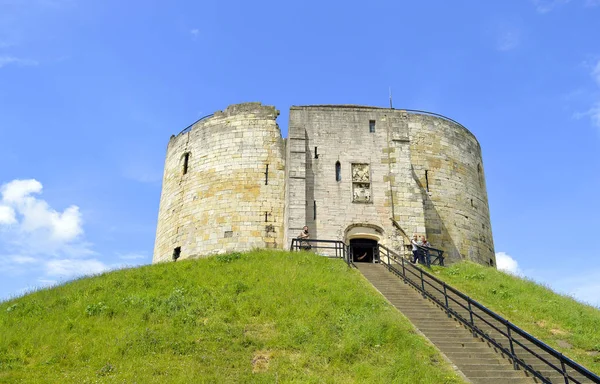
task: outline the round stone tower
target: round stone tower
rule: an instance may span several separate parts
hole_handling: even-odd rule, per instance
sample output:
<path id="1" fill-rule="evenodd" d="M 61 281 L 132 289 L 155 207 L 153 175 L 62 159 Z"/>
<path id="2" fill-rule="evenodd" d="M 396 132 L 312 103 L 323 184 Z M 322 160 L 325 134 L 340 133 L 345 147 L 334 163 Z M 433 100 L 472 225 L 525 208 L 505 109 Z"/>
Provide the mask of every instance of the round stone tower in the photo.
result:
<path id="1" fill-rule="evenodd" d="M 429 112 L 350 105 L 291 106 L 287 141 L 283 139 L 276 121 L 279 112 L 273 107 L 254 102 L 231 106 L 199 121 L 170 139 L 167 150 L 153 262 L 259 248 L 286 249 L 304 226 L 308 226 L 312 239 L 341 240 L 358 249 L 361 243 L 380 244 L 406 255 L 410 254 L 409 237 L 414 233 L 426 235 L 433 248 L 444 250 L 447 263 L 465 259 L 492 266 L 496 264 L 480 144 L 472 133 L 460 124 L 446 117 Z"/>
<path id="2" fill-rule="evenodd" d="M 447 118 L 438 115 L 400 111 L 409 128 L 411 161 L 415 176 L 423 192 L 423 201 L 427 234 L 429 242 L 444 250 L 450 262 L 466 259 L 482 264 L 496 266 L 487 194 L 480 146 L 474 135 L 462 125 Z"/>
<path id="3" fill-rule="evenodd" d="M 259 103 L 246 103 L 231 106 L 197 122 L 179 135 L 171 137 L 167 149 L 153 261 L 157 262 L 255 248 L 283 248 L 284 172 L 284 142 L 276 121 L 279 111 L 271 106 L 264 106 Z"/>
<path id="4" fill-rule="evenodd" d="M 308 226 L 311 234 L 314 238 L 341 240 L 346 242 L 374 240 L 394 250 L 410 254 L 409 238 L 413 234 L 426 235 L 433 248 L 444 250 L 447 263 L 467 259 L 481 264 L 496 265 L 480 145 L 474 136 L 462 125 L 443 116 L 428 112 L 350 105 L 291 106 L 286 165 L 287 174 L 286 243 L 290 242 L 304 225 Z"/>

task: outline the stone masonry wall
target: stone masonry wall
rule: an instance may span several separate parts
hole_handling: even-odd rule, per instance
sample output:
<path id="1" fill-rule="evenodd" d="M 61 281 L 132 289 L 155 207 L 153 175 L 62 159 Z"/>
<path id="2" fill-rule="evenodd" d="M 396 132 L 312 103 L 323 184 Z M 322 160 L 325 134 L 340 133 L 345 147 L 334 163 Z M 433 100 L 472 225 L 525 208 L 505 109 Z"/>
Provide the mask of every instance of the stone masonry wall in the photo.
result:
<path id="1" fill-rule="evenodd" d="M 411 159 L 416 178 L 423 191 L 428 239 L 433 247 L 444 249 L 450 262 L 466 259 L 482 264 L 496 265 L 485 180 L 480 145 L 474 136 L 466 129 L 458 124 L 437 117 L 417 114 L 409 114 L 399 111 L 407 116 L 410 133 Z"/>
<path id="2" fill-rule="evenodd" d="M 480 146 L 474 136 L 462 126 L 440 117 L 391 109 L 355 106 L 304 106 L 291 108 L 287 154 L 286 245 L 299 233 L 303 225 L 308 225 L 313 238 L 347 240 L 347 229 L 359 225 L 378 228 L 382 244 L 401 252 L 406 251 L 407 237 L 414 233 L 426 234 L 433 247 L 444 249 L 449 262 L 467 259 L 483 264 L 496 265 Z M 352 164 L 368 164 L 370 175 L 370 202 L 353 202 Z M 341 168 L 341 181 L 336 181 L 335 164 L 339 160 Z M 401 230 L 391 225 L 392 216 L 399 225 Z M 374 121 L 374 132 L 370 131 L 370 121 Z"/>
<path id="3" fill-rule="evenodd" d="M 406 251 L 407 237 L 413 233 L 426 234 L 433 247 L 444 249 L 449 262 L 465 259 L 496 266 L 480 146 L 475 137 L 461 125 L 440 117 L 384 108 L 353 106 L 303 106 L 291 108 L 288 139 L 284 141 L 275 120 L 278 114 L 276 108 L 255 103 L 246 103 L 231 106 L 210 118 L 199 121 L 189 131 L 172 137 L 168 145 L 153 262 L 172 260 L 174 249 L 180 246 L 182 258 L 256 248 L 288 248 L 292 239 L 308 224 L 312 238 L 346 240 L 364 228 L 384 245 L 401 252 Z M 182 172 L 187 157 L 187 173 Z"/>
<path id="4" fill-rule="evenodd" d="M 374 228 L 379 235 L 382 244 L 402 250 L 403 238 L 392 223 L 393 211 L 390 196 L 394 196 L 395 220 L 410 231 L 425 232 L 425 218 L 421 190 L 412 176 L 408 126 L 392 110 L 353 106 L 308 106 L 291 108 L 287 154 L 287 190 L 289 206 L 287 210 L 287 244 L 299 233 L 303 225 L 308 225 L 312 238 L 347 240 L 347 229 L 357 226 Z M 369 176 L 360 175 L 367 183 L 354 183 L 356 176 L 352 173 L 353 165 Z M 359 192 L 369 196 L 357 198 L 367 201 L 355 201 L 354 193 L 357 185 L 363 189 Z M 336 180 L 336 162 L 340 162 L 341 180 Z M 374 123 L 374 132 L 369 131 Z"/>
<path id="5" fill-rule="evenodd" d="M 274 107 L 264 106 L 259 103 L 247 103 L 229 106 L 225 111 L 215 113 L 213 117 L 198 122 L 186 133 L 171 137 L 167 150 L 153 262 L 171 261 L 175 247 L 181 247 L 181 259 L 205 255 L 258 248 L 284 248 L 283 231 L 285 177 L 284 170 L 284 142 L 275 120 L 279 113 Z M 187 173 L 183 174 L 186 153 L 188 157 Z M 268 165 L 268 185 L 265 179 Z"/>

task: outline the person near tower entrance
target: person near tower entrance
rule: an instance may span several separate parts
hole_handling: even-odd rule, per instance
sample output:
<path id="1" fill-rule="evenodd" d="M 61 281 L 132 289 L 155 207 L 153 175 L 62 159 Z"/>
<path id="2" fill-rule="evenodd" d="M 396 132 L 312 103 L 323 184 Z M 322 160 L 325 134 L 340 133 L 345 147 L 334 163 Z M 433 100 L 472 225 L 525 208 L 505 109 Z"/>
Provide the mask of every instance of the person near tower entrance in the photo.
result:
<path id="1" fill-rule="evenodd" d="M 413 234 L 413 238 L 411 240 L 413 259 L 411 262 L 414 264 L 419 258 L 419 253 L 420 251 L 419 246 L 423 245 L 422 244 L 422 243 L 419 239 L 418 241 L 418 236 L 415 232 L 415 234 Z"/>
<path id="2" fill-rule="evenodd" d="M 300 249 L 306 250 L 310 250 L 311 246 L 308 241 L 305 241 L 310 238 L 309 232 L 308 230 L 308 226 L 304 226 L 301 232 L 298 236 L 297 238 L 301 240 L 300 243 Z"/>

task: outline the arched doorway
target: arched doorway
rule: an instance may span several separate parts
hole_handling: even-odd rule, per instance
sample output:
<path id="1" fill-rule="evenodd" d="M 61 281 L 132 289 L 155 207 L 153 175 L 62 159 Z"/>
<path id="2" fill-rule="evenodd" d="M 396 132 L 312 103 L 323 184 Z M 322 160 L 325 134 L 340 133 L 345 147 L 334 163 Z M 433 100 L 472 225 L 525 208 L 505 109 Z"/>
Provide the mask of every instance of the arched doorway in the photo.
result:
<path id="1" fill-rule="evenodd" d="M 378 243 L 377 240 L 360 238 L 355 238 L 350 240 L 350 251 L 352 256 L 352 260 L 355 262 L 373 263 L 379 261 L 378 246 L 377 248 Z"/>
<path id="2" fill-rule="evenodd" d="M 354 224 L 347 228 L 346 233 L 346 239 L 350 249 L 350 254 L 354 262 L 379 263 L 379 258 L 378 245 L 381 240 L 383 234 L 383 230 L 377 226 L 366 224 Z"/>

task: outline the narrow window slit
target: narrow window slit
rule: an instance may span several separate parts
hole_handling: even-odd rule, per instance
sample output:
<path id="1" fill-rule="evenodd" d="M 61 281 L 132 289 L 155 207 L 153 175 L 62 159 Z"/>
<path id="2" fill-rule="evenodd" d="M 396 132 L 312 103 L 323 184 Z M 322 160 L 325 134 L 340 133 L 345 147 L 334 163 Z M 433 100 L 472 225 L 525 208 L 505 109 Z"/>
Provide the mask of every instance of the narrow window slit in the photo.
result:
<path id="1" fill-rule="evenodd" d="M 269 164 L 266 164 L 265 179 L 265 185 L 268 185 L 268 178 Z"/>
<path id="2" fill-rule="evenodd" d="M 314 158 L 317 159 L 319 158 L 318 149 L 319 148 L 315 146 L 314 149 Z"/>
<path id="3" fill-rule="evenodd" d="M 369 131 L 370 133 L 374 133 L 375 131 L 375 127 L 376 121 L 374 120 L 370 120 L 369 123 Z"/>
<path id="4" fill-rule="evenodd" d="M 429 187 L 428 174 L 428 170 L 425 170 L 425 175 L 426 187 L 426 191 L 429 192 Z"/>
<path id="5" fill-rule="evenodd" d="M 268 222 L 268 213 L 266 210 L 264 215 L 265 219 L 265 222 Z"/>
<path id="6" fill-rule="evenodd" d="M 184 154 L 183 169 L 183 175 L 187 174 L 188 170 L 189 160 L 189 152 Z"/>
<path id="7" fill-rule="evenodd" d="M 317 205 L 316 201 L 317 200 L 313 201 L 313 219 L 316 220 L 317 216 Z"/>
<path id="8" fill-rule="evenodd" d="M 337 182 L 341 181 L 341 165 L 339 161 L 337 161 L 335 165 L 335 172 L 336 180 Z"/>

